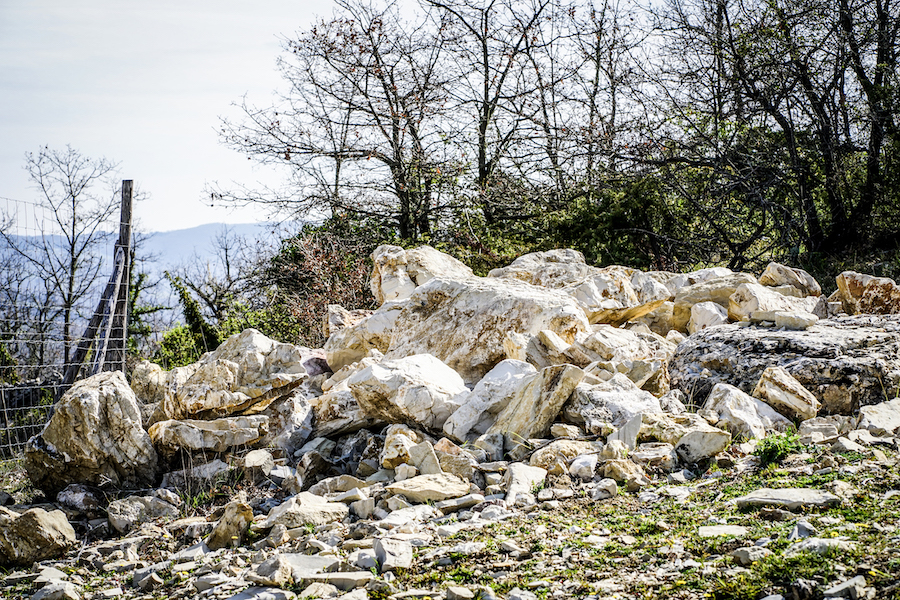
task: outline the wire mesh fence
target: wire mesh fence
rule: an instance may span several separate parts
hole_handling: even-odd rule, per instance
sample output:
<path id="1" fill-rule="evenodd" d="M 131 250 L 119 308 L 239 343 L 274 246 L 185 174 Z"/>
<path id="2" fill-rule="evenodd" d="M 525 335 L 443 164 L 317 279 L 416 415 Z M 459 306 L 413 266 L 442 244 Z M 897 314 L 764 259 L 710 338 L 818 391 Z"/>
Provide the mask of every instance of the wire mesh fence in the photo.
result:
<path id="1" fill-rule="evenodd" d="M 113 257 L 118 253 L 116 222 L 110 222 L 111 209 L 99 215 L 90 206 L 72 207 L 0 197 L 0 358 L 0 462 L 19 459 L 29 439 L 41 430 L 50 417 L 55 403 L 72 381 L 108 367 L 104 362 L 108 344 L 124 350 L 127 327 L 124 322 L 117 323 L 115 317 L 121 298 L 127 305 L 127 292 L 122 296 L 119 287 L 128 285 L 127 262 L 119 262 L 114 298 L 104 305 L 97 302 L 112 285 L 107 280 L 115 265 Z M 106 341 L 99 345 L 84 337 L 96 320 L 93 336 L 107 334 Z"/>

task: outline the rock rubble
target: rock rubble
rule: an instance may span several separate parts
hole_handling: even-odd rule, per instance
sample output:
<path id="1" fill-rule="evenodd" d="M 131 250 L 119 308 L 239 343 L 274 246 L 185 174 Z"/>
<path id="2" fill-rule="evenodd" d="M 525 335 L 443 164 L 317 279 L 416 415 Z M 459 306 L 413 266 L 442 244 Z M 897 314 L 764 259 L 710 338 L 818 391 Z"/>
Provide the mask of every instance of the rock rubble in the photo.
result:
<path id="1" fill-rule="evenodd" d="M 78 383 L 64 396 L 44 431 L 29 442 L 25 465 L 34 484 L 59 506 L 0 508 L 0 563 L 23 567 L 58 558 L 59 576 L 16 575 L 7 589 L 33 588 L 33 597 L 240 598 L 493 597 L 491 588 L 450 586 L 402 587 L 412 570 L 497 553 L 488 571 L 498 582 L 539 554 L 555 564 L 587 564 L 567 545 L 559 556 L 511 540 L 467 541 L 514 521 L 530 521 L 528 539 L 570 535 L 590 557 L 590 549 L 639 543 L 632 534 L 612 535 L 603 528 L 553 533 L 536 523 L 543 514 L 685 502 L 708 493 L 729 468 L 737 481 L 755 469 L 754 444 L 797 426 L 803 443 L 822 445 L 815 471 L 798 462 L 797 476 L 822 477 L 836 472 L 833 456 L 870 455 L 872 470 L 893 463 L 900 412 L 900 316 L 895 315 L 896 286 L 858 274 L 842 273 L 835 296 L 825 301 L 818 283 L 803 271 L 772 263 L 759 277 L 716 268 L 683 274 L 591 267 L 576 251 L 560 250 L 527 255 L 482 279 L 454 259 L 426 246 L 411 251 L 384 245 L 373 254 L 372 291 L 382 306 L 373 312 L 329 307 L 323 350 L 276 342 L 251 329 L 235 335 L 193 365 L 165 372 L 146 362 L 134 370 L 130 387 L 121 373 L 104 373 Z M 761 486 L 711 503 L 791 519 L 794 511 L 825 511 L 859 497 L 852 485 L 835 478 L 831 489 Z M 712 521 L 691 529 L 699 539 L 736 541 L 722 569 L 745 569 L 774 555 L 764 544 L 742 545 L 753 529 L 744 524 Z M 616 597 L 640 583 L 641 574 L 596 573 L 582 597 Z M 657 549 L 675 572 L 705 569 L 676 537 Z M 549 586 L 554 597 L 574 593 L 575 587 L 534 579 L 506 589 L 505 598 L 530 598 Z M 853 549 L 853 540 L 808 537 L 783 554 Z M 869 594 L 869 583 L 848 578 L 825 594 Z M 197 500 L 225 487 L 232 495 L 211 499 L 216 510 L 196 515 Z M 92 573 L 105 573 L 118 584 L 90 593 Z M 646 576 L 655 586 L 669 580 L 662 569 Z M 77 556 L 66 554 L 77 542 L 72 520 L 85 547 Z"/>

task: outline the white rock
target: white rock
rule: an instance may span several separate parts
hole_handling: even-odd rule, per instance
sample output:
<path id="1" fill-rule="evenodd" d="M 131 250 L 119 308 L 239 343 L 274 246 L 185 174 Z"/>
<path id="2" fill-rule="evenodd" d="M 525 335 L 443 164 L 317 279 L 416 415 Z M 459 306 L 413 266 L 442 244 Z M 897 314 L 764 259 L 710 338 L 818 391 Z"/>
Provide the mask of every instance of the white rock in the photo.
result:
<path id="1" fill-rule="evenodd" d="M 761 488 L 734 500 L 738 508 L 771 506 L 793 510 L 805 507 L 817 507 L 822 508 L 840 504 L 840 498 L 830 493 L 815 489 L 807 488 L 787 488 L 779 489 Z"/>
<path id="2" fill-rule="evenodd" d="M 817 281 L 807 272 L 798 268 L 793 268 L 774 262 L 770 262 L 759 278 L 759 282 L 761 285 L 774 287 L 787 285 L 792 287 L 801 293 L 801 297 L 810 296 L 818 296 L 822 293 L 821 288 Z"/>
<path id="3" fill-rule="evenodd" d="M 409 451 L 415 445 L 421 442 L 423 438 L 415 431 L 404 425 L 395 424 L 388 427 L 385 433 L 385 442 L 380 457 L 380 464 L 387 469 L 393 469 L 402 464 L 407 464 L 409 467 L 412 460 Z"/>
<path id="4" fill-rule="evenodd" d="M 598 463 L 598 456 L 595 454 L 584 455 L 578 456 L 572 460 L 569 466 L 569 474 L 574 477 L 578 477 L 582 479 L 592 479 Z"/>
<path id="5" fill-rule="evenodd" d="M 431 354 L 419 354 L 393 360 L 385 360 L 356 373 L 349 378 L 348 385 L 361 408 L 369 415 L 394 423 L 416 423 L 429 428 L 440 429 L 460 404 L 462 394 L 468 391 L 462 378 L 452 369 Z"/>
<path id="6" fill-rule="evenodd" d="M 802 384 L 789 374 L 785 368 L 778 366 L 773 366 L 765 369 L 752 394 L 789 418 L 803 420 L 815 417 L 820 407 L 820 403 L 814 395 L 804 388 Z"/>
<path id="7" fill-rule="evenodd" d="M 175 517 L 180 513 L 177 507 L 156 497 L 148 496 L 133 496 L 126 498 L 112 501 L 107 508 L 108 519 L 111 526 L 120 533 L 125 533 L 139 524 L 160 517 Z"/>
<path id="8" fill-rule="evenodd" d="M 570 402 L 565 406 L 564 413 L 566 420 L 584 425 L 586 430 L 593 434 L 600 434 L 605 424 L 609 423 L 616 427 L 622 427 L 636 415 L 646 412 L 662 412 L 659 400 L 650 393 L 640 389 L 625 375 L 617 373 L 610 379 L 601 383 L 590 385 L 583 383 L 577 386 Z"/>
<path id="9" fill-rule="evenodd" d="M 271 510 L 265 520 L 252 526 L 253 529 L 268 529 L 277 524 L 282 524 L 291 529 L 309 524 L 316 525 L 322 525 L 344 519 L 349 513 L 349 508 L 345 504 L 337 502 L 329 502 L 320 496 L 306 492 L 300 492 L 283 503 Z"/>
<path id="10" fill-rule="evenodd" d="M 596 501 L 611 498 L 617 496 L 618 492 L 618 484 L 613 478 L 604 478 L 597 483 L 592 491 L 591 498 Z"/>
<path id="11" fill-rule="evenodd" d="M 31 508 L 20 514 L 0 506 L 0 564 L 21 566 L 30 568 L 35 562 L 59 556 L 76 544 L 76 534 L 62 510 L 46 511 L 41 508 Z"/>
<path id="12" fill-rule="evenodd" d="M 584 375 L 582 370 L 571 365 L 555 365 L 542 370 L 519 389 L 499 415 L 486 434 L 500 433 L 504 435 L 506 447 L 508 451 L 519 446 L 524 440 L 545 436 L 549 431 L 550 426 Z"/>
<path id="13" fill-rule="evenodd" d="M 382 245 L 373 251 L 372 258 L 374 265 L 370 280 L 370 288 L 379 305 L 387 301 L 405 300 L 414 292 L 415 288 L 438 276 L 454 279 L 465 279 L 473 276 L 472 270 L 458 260 L 429 246 L 424 245 L 412 250 L 405 250 L 398 246 Z"/>
<path id="14" fill-rule="evenodd" d="M 720 305 L 714 302 L 708 301 L 706 302 L 700 302 L 691 306 L 690 312 L 691 316 L 687 326 L 688 332 L 692 334 L 707 328 L 728 323 L 728 311 Z"/>
<path id="15" fill-rule="evenodd" d="M 900 397 L 895 399 L 877 404 L 861 407 L 859 410 L 859 416 L 856 427 L 858 429 L 864 429 L 878 436 L 887 436 L 894 435 L 900 428 Z"/>
<path id="16" fill-rule="evenodd" d="M 153 442 L 160 451 L 167 453 L 173 453 L 180 449 L 197 450 L 208 450 L 214 452 L 223 452 L 232 447 L 249 445 L 261 439 L 268 431 L 268 417 L 257 415 L 226 417 L 209 421 L 193 420 L 168 420 L 155 423 L 148 432 Z"/>
<path id="17" fill-rule="evenodd" d="M 33 484 L 52 497 L 71 483 L 126 485 L 136 487 L 151 485 L 155 482 L 158 459 L 149 435 L 143 430 L 138 400 L 120 371 L 102 373 L 77 382 L 67 391 L 56 405 L 53 415 L 41 433 L 30 440 L 25 451 L 25 467 Z"/>
<path id="18" fill-rule="evenodd" d="M 442 428 L 446 435 L 460 442 L 464 441 L 471 435 L 484 434 L 496 418 L 496 416 L 509 402 L 528 377 L 536 375 L 537 370 L 530 364 L 521 360 L 507 359 L 500 362 L 479 381 L 471 392 L 461 397 L 461 405 L 448 419 Z"/>
<path id="19" fill-rule="evenodd" d="M 714 418 L 710 421 L 718 427 L 730 431 L 735 437 L 761 438 L 766 436 L 769 432 L 785 430 L 793 424 L 767 404 L 750 396 L 734 386 L 718 382 L 714 387 L 707 399 L 701 412 L 705 416 L 710 415 Z"/>
<path id="20" fill-rule="evenodd" d="M 413 560 L 413 548 L 410 542 L 403 540 L 388 538 L 380 538 L 375 540 L 373 547 L 379 564 L 381 572 L 394 571 L 398 569 L 408 569 L 412 566 Z"/>
<path id="21" fill-rule="evenodd" d="M 771 289 L 756 283 L 745 283 L 740 285 L 729 298 L 728 313 L 729 318 L 735 321 L 748 320 L 752 314 L 761 311 L 799 311 L 811 313 L 817 304 L 817 299 L 813 297 L 807 298 L 796 298 L 783 295 Z"/>
<path id="22" fill-rule="evenodd" d="M 308 375 L 302 364 L 304 359 L 304 349 L 298 346 L 274 341 L 254 329 L 248 329 L 230 337 L 214 351 L 203 355 L 196 365 L 193 373 L 181 384 L 171 381 L 161 407 L 170 419 L 181 419 L 209 414 L 226 415 L 246 411 L 251 408 L 261 410 L 276 398 L 282 396 L 301 383 Z"/>
<path id="23" fill-rule="evenodd" d="M 568 343 L 574 341 L 576 333 L 586 331 L 589 326 L 584 312 L 571 297 L 560 291 L 546 289 L 517 281 L 488 278 L 471 278 L 463 280 L 452 280 L 438 277 L 417 288 L 404 307 L 395 323 L 390 347 L 384 356 L 388 360 L 419 354 L 432 354 L 458 372 L 467 383 L 476 383 L 499 362 L 507 357 L 503 345 L 508 333 L 537 335 L 541 330 L 552 330 Z"/>
<path id="24" fill-rule="evenodd" d="M 469 493 L 470 485 L 452 474 L 442 473 L 441 474 L 421 475 L 386 486 L 386 490 L 393 494 L 402 495 L 412 502 L 416 503 L 435 502 L 463 496 Z"/>
<path id="25" fill-rule="evenodd" d="M 727 432 L 709 425 L 701 416 L 690 413 L 675 415 L 660 413 L 643 413 L 640 440 L 656 440 L 674 445 L 677 454 L 687 463 L 694 463 L 713 456 L 725 450 L 731 444 L 731 435 Z"/>
<path id="26" fill-rule="evenodd" d="M 374 354 L 383 354 L 389 347 L 395 324 L 405 306 L 405 302 L 386 302 L 376 311 L 369 316 L 347 327 L 333 332 L 326 341 L 323 348 L 328 365 L 335 373 L 348 366 Z"/>
<path id="27" fill-rule="evenodd" d="M 712 301 L 727 309 L 729 303 L 729 298 L 741 284 L 757 282 L 754 276 L 744 273 L 732 273 L 705 279 L 678 289 L 675 296 L 672 319 L 672 328 L 685 332 L 691 316 L 691 306 L 701 302 Z"/>
<path id="28" fill-rule="evenodd" d="M 531 466 L 524 463 L 515 462 L 509 465 L 504 475 L 503 481 L 503 485 L 507 491 L 506 500 L 507 504 L 514 504 L 519 494 L 530 494 L 537 486 L 542 485 L 547 475 L 547 471 L 543 468 Z"/>

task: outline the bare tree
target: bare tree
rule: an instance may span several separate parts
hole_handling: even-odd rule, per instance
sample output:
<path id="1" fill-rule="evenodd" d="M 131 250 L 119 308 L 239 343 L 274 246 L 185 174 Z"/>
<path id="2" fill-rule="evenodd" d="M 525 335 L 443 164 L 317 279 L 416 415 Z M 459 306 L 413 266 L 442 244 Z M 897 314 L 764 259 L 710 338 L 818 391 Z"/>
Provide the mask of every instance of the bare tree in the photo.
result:
<path id="1" fill-rule="evenodd" d="M 117 165 L 105 159 L 92 159 L 67 146 L 65 150 L 56 150 L 45 146 L 36 153 L 27 153 L 25 167 L 32 182 L 38 190 L 38 204 L 45 209 L 46 220 L 41 225 L 42 236 L 14 236 L 0 230 L 0 234 L 12 252 L 26 262 L 29 270 L 43 286 L 46 298 L 42 305 L 60 309 L 62 316 L 63 361 L 68 363 L 77 338 L 74 326 L 80 302 L 91 289 L 100 274 L 102 259 L 96 251 L 108 233 L 103 228 L 108 225 L 118 206 L 117 191 L 112 178 Z"/>

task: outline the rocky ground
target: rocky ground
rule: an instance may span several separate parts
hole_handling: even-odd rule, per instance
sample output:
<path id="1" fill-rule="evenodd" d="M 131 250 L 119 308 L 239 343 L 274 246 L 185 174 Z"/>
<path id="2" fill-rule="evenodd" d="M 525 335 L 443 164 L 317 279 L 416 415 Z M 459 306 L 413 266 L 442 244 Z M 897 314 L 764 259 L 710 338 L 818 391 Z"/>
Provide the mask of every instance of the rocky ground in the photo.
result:
<path id="1" fill-rule="evenodd" d="M 432 504 L 406 521 L 347 518 L 322 525 L 287 529 L 276 542 L 264 530 L 241 541 L 241 545 L 212 551 L 197 542 L 209 534 L 222 507 L 240 496 L 252 506 L 257 521 L 287 494 L 272 482 L 223 481 L 181 496 L 177 514 L 144 522 L 124 536 L 109 537 L 111 530 L 104 519 L 91 520 L 68 509 L 82 541 L 62 558 L 39 562 L 30 569 L 5 571 L 1 591 L 3 598 L 290 598 L 599 598 L 745 598 L 900 597 L 900 535 L 897 506 L 900 501 L 900 471 L 893 437 L 851 452 L 831 442 L 805 446 L 762 469 L 750 443 L 735 444 L 702 473 L 682 471 L 654 476 L 651 484 L 633 492 L 618 487 L 613 497 L 597 500 L 599 483 L 554 475 L 534 488 L 536 503 L 522 508 L 508 507 L 501 495 L 437 517 Z M 774 497 L 745 507 L 740 499 L 760 489 L 805 490 L 786 508 Z M 13 472 L 4 481 L 16 500 L 28 500 L 28 484 Z M 378 556 L 382 540 L 390 540 L 392 552 Z"/>
<path id="2" fill-rule="evenodd" d="M 382 245 L 373 254 L 372 292 L 382 306 L 374 312 L 328 307 L 325 347 L 314 350 L 276 341 L 248 328 L 196 362 L 168 371 L 145 361 L 129 373 L 105 372 L 78 382 L 61 398 L 44 430 L 29 441 L 21 464 L 7 463 L 0 495 L 0 562 L 3 597 L 35 600 L 105 598 L 177 599 L 384 598 L 745 598 L 749 600 L 900 597 L 900 544 L 896 507 L 900 493 L 900 286 L 891 280 L 845 271 L 829 298 L 807 272 L 772 263 L 758 276 L 716 268 L 683 274 L 588 266 L 576 251 L 562 250 L 526 255 L 485 278 L 428 246 L 412 250 Z"/>

